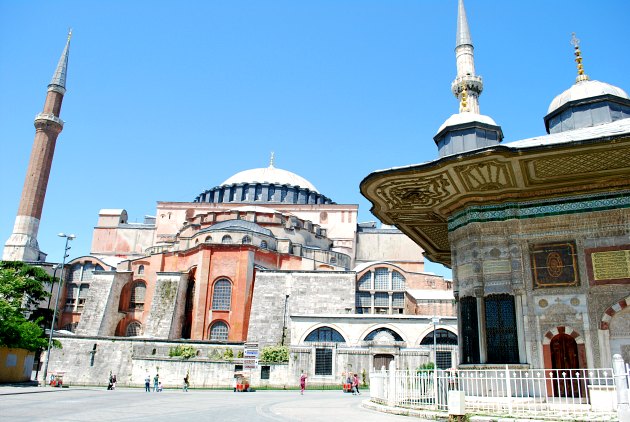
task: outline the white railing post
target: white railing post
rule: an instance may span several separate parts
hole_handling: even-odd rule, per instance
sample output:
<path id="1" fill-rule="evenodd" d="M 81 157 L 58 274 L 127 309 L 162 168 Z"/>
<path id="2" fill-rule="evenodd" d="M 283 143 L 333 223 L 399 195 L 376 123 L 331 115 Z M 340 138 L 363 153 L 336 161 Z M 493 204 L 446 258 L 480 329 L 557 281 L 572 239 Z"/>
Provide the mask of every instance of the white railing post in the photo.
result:
<path id="1" fill-rule="evenodd" d="M 617 410 L 619 421 L 625 421 L 630 420 L 629 390 L 628 383 L 628 374 L 626 373 L 623 358 L 618 354 L 613 355 L 613 372 L 617 394 Z"/>
<path id="2" fill-rule="evenodd" d="M 389 406 L 394 406 L 396 403 L 396 367 L 393 359 L 389 364 L 389 382 L 387 396 L 387 402 Z"/>
<path id="3" fill-rule="evenodd" d="M 511 382 L 509 368 L 507 364 L 506 364 L 505 368 L 506 392 L 508 408 L 509 414 L 512 415 L 512 401 Z"/>
<path id="4" fill-rule="evenodd" d="M 438 404 L 439 399 L 438 380 L 438 369 L 437 365 L 435 365 L 433 371 L 433 379 L 434 401 L 435 409 L 438 410 L 439 408 L 439 402 Z"/>

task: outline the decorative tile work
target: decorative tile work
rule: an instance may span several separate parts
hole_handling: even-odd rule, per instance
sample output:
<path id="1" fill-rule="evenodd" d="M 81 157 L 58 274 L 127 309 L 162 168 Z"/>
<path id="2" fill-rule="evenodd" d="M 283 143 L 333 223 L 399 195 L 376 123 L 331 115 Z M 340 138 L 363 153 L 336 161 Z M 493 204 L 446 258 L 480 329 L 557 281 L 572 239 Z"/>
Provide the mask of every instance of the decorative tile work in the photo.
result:
<path id="1" fill-rule="evenodd" d="M 556 157 L 537 159 L 534 163 L 535 176 L 541 179 L 580 174 L 589 174 L 596 171 L 621 169 L 626 168 L 630 165 L 630 148 L 618 148 L 597 152 L 591 151 L 579 154 L 574 152 Z"/>
<path id="2" fill-rule="evenodd" d="M 534 288 L 539 288 L 563 286 L 575 286 L 579 285 L 579 279 L 577 271 L 577 249 L 574 241 L 559 243 L 549 243 L 532 245 L 530 248 L 530 254 L 533 274 Z"/>
<path id="3" fill-rule="evenodd" d="M 512 219 L 524 219 L 548 216 L 589 212 L 623 208 L 630 208 L 630 191 L 622 191 L 611 194 L 574 196 L 552 201 L 543 200 L 507 203 L 499 205 L 475 206 L 468 207 L 462 211 L 453 214 L 448 223 L 448 231 L 453 231 L 470 223 L 479 222 L 502 221 Z"/>

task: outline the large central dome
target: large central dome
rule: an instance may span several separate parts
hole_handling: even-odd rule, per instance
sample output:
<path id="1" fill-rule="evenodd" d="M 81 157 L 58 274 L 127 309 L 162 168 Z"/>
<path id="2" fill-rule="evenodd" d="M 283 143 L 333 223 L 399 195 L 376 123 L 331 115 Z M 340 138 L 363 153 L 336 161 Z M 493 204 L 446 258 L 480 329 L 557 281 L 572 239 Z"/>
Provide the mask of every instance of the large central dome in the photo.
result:
<path id="1" fill-rule="evenodd" d="M 266 168 L 259 168 L 251 169 L 239 172 L 229 178 L 222 183 L 221 186 L 236 184 L 245 184 L 266 183 L 278 185 L 284 185 L 297 186 L 308 189 L 314 192 L 319 192 L 312 183 L 300 176 L 289 171 L 277 168 L 272 165 Z"/>

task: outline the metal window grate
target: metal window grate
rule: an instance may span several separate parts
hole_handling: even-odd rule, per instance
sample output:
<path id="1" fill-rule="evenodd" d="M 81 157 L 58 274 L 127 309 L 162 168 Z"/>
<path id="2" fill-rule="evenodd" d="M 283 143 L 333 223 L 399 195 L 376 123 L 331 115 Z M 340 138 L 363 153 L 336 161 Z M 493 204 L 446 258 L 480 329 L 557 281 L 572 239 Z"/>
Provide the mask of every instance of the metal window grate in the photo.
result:
<path id="1" fill-rule="evenodd" d="M 462 328 L 461 336 L 462 348 L 462 358 L 461 363 L 465 364 L 480 363 L 480 359 L 478 337 L 477 306 L 475 297 L 465 297 L 460 300 L 460 312 Z"/>
<path id="2" fill-rule="evenodd" d="M 392 271 L 392 289 L 395 290 L 405 290 L 405 277 L 397 271 Z"/>
<path id="3" fill-rule="evenodd" d="M 216 282 L 213 289 L 212 308 L 214 310 L 230 310 L 231 298 L 231 283 L 227 280 L 223 279 Z"/>
<path id="4" fill-rule="evenodd" d="M 140 323 L 135 321 L 130 323 L 127 327 L 126 332 L 126 336 L 129 337 L 138 336 L 140 335 L 142 331 L 142 327 Z"/>
<path id="5" fill-rule="evenodd" d="M 315 375 L 332 375 L 332 349 L 324 348 L 316 348 L 315 365 Z"/>
<path id="6" fill-rule="evenodd" d="M 369 272 L 365 274 L 359 279 L 358 286 L 358 290 L 370 290 L 371 288 L 371 273 Z"/>
<path id="7" fill-rule="evenodd" d="M 145 296 L 146 290 L 146 286 L 144 282 L 136 282 L 132 288 L 130 302 L 130 309 L 142 310 L 144 306 Z"/>
<path id="8" fill-rule="evenodd" d="M 270 366 L 261 366 L 261 374 L 260 376 L 261 380 L 269 380 L 270 378 Z"/>
<path id="9" fill-rule="evenodd" d="M 485 310 L 486 338 L 488 353 L 488 363 L 518 363 L 519 359 L 514 300 L 513 296 L 506 294 L 490 295 L 485 298 Z"/>
<path id="10" fill-rule="evenodd" d="M 389 294 L 385 292 L 376 292 L 374 298 L 375 296 L 375 306 L 384 307 L 388 307 L 389 305 Z"/>
<path id="11" fill-rule="evenodd" d="M 223 322 L 219 321 L 212 325 L 210 332 L 209 340 L 217 340 L 226 341 L 228 338 L 228 329 L 227 325 Z"/>
<path id="12" fill-rule="evenodd" d="M 376 268 L 374 275 L 374 282 L 375 286 L 374 287 L 375 290 L 389 290 L 389 272 L 387 268 Z"/>

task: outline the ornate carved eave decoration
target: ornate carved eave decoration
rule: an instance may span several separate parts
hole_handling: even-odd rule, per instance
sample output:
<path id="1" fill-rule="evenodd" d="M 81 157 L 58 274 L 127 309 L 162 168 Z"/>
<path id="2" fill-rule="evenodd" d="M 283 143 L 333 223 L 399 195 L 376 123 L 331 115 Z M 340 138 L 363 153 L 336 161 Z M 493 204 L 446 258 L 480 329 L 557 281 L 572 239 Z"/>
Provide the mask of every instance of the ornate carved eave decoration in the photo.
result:
<path id="1" fill-rule="evenodd" d="M 424 249 L 426 258 L 451 267 L 451 255 L 447 222 L 453 213 L 473 205 L 489 205 L 528 200 L 561 198 L 570 195 L 616 191 L 630 188 L 630 133 L 625 133 L 585 140 L 520 147 L 499 145 L 450 156 L 423 164 L 378 171 L 367 176 L 360 184 L 361 193 L 372 203 L 372 213 L 384 223 L 396 226 Z"/>

